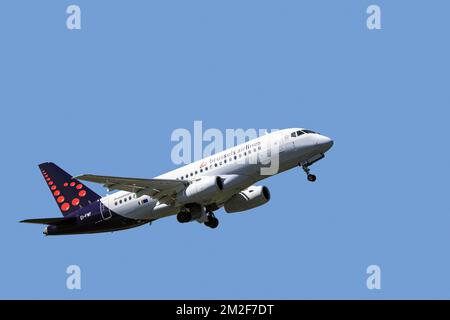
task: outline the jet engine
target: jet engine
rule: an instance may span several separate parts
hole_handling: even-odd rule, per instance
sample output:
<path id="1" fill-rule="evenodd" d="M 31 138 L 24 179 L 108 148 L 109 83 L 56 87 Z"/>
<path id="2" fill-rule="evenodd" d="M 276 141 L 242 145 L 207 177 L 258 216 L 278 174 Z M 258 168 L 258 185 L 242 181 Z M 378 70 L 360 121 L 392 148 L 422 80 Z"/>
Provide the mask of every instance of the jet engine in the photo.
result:
<path id="1" fill-rule="evenodd" d="M 228 213 L 232 213 L 244 211 L 260 206 L 266 203 L 270 200 L 270 193 L 268 188 L 264 186 L 251 186 L 235 195 L 227 201 L 224 205 L 225 211 Z"/>
<path id="2" fill-rule="evenodd" d="M 177 201 L 182 204 L 185 203 L 207 203 L 218 192 L 223 191 L 223 180 L 218 176 L 203 176 L 198 180 L 192 183 L 185 189 L 178 193 L 177 197 Z"/>

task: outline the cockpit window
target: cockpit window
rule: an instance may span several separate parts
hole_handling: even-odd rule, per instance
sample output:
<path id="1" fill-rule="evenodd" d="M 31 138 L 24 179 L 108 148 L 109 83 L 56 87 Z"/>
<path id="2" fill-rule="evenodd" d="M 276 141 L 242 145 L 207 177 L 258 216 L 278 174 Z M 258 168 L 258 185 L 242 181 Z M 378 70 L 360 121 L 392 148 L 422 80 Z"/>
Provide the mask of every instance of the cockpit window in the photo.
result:
<path id="1" fill-rule="evenodd" d="M 304 134 L 308 134 L 310 133 L 314 134 L 317 133 L 311 130 L 305 129 L 301 130 L 296 131 L 298 132 L 293 132 L 291 133 L 291 137 L 296 137 L 300 136 Z"/>

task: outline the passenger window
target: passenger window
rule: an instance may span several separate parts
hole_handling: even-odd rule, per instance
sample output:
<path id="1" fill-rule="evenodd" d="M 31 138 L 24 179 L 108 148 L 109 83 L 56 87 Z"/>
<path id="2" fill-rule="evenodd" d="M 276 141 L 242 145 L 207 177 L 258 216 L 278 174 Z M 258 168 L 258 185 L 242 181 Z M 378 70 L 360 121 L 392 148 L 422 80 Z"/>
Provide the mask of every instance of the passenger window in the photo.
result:
<path id="1" fill-rule="evenodd" d="M 200 169 L 200 173 L 204 172 L 203 171 L 203 169 Z"/>
<path id="2" fill-rule="evenodd" d="M 234 156 L 234 160 L 238 159 L 237 158 L 237 156 Z"/>
<path id="3" fill-rule="evenodd" d="M 115 202 L 115 206 L 117 206 L 117 204 L 119 203 Z"/>
<path id="4" fill-rule="evenodd" d="M 190 176 L 193 176 L 193 173 L 191 171 Z"/>
<path id="5" fill-rule="evenodd" d="M 119 203 L 122 204 L 122 200 L 120 200 Z"/>
<path id="6" fill-rule="evenodd" d="M 133 197 L 129 196 L 129 200 L 133 199 L 131 198 Z"/>
<path id="7" fill-rule="evenodd" d="M 215 163 L 214 166 L 217 167 L 217 163 Z"/>

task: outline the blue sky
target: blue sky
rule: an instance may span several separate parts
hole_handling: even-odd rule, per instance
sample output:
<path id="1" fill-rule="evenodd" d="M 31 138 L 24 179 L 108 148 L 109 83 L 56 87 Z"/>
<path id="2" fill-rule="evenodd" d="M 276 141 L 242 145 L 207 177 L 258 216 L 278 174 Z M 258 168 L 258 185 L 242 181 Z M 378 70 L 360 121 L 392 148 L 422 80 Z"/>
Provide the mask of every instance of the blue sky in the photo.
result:
<path id="1" fill-rule="evenodd" d="M 0 298 L 123 298 L 127 299 L 304 298 L 450 298 L 450 259 L 448 253 L 450 221 L 447 198 L 449 175 L 448 127 L 450 94 L 449 85 L 448 1 L 121 1 L 4 1 L 0 6 L 0 107 L 0 136 L 2 147 L 2 217 L 0 279 Z M 311 168 L 319 180 L 308 184 L 302 171 L 293 170 L 263 181 L 273 194 L 270 203 L 244 214 L 228 215 L 220 211 L 221 226 L 214 231 L 196 223 L 181 226 L 174 217 L 128 231 L 87 236 L 43 237 L 42 227 L 16 223 L 21 219 L 60 216 L 36 165 L 42 161 L 53 161 L 74 175 L 92 173 L 123 176 L 152 177 L 175 168 L 170 159 L 172 131 L 177 128 L 192 129 L 194 120 L 202 120 L 205 129 L 307 127 L 332 137 L 336 143 L 325 159 Z M 82 30 L 68 31 L 65 25 L 67 6 L 74 3 L 82 8 Z M 382 9 L 382 30 L 370 31 L 366 28 L 366 8 L 374 2 Z M 66 268 L 75 263 L 82 269 L 82 290 L 66 290 Z M 382 290 L 366 289 L 366 267 L 373 264 L 381 266 Z M 99 194 L 107 193 L 100 186 L 91 185 Z"/>

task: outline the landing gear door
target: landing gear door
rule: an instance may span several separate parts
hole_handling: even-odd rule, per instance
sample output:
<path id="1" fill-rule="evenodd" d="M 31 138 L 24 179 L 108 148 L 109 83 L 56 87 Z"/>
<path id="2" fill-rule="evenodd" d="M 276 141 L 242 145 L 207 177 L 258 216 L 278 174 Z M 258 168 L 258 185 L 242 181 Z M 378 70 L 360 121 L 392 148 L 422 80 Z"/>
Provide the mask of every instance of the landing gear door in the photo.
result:
<path id="1" fill-rule="evenodd" d="M 107 220 L 111 218 L 112 216 L 112 214 L 108 206 L 107 205 L 109 201 L 107 200 L 103 200 L 106 202 L 102 202 L 100 199 L 100 209 L 101 215 L 103 219 L 103 220 Z"/>

